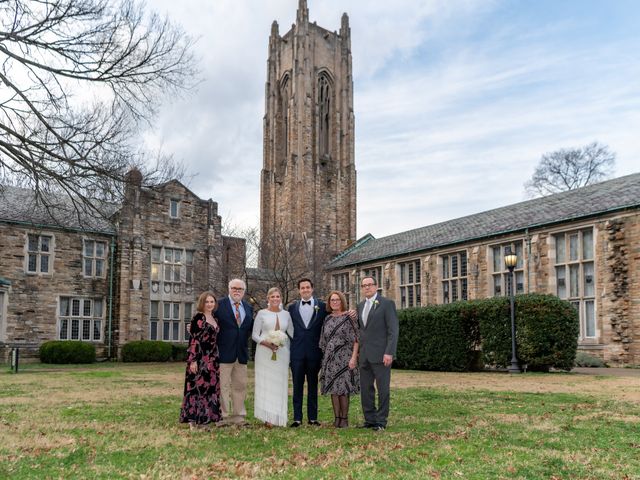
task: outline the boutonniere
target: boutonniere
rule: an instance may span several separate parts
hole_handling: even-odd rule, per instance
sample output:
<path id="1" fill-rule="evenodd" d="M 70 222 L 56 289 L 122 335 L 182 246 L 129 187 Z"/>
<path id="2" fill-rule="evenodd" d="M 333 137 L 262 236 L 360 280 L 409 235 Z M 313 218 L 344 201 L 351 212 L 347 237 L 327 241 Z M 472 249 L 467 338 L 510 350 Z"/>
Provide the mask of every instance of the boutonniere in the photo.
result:
<path id="1" fill-rule="evenodd" d="M 315 312 L 317 313 L 319 311 L 319 307 L 320 306 L 316 305 L 314 307 Z"/>
<path id="2" fill-rule="evenodd" d="M 377 299 L 376 300 L 375 299 L 373 303 L 373 307 L 374 309 L 378 306 L 379 302 Z"/>

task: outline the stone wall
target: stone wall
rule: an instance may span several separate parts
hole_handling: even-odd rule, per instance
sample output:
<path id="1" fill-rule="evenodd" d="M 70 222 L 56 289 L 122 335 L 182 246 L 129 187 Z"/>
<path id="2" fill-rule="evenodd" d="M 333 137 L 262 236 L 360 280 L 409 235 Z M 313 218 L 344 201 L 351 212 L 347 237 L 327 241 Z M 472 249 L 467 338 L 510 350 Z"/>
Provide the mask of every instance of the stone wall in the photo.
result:
<path id="1" fill-rule="evenodd" d="M 83 276 L 82 262 L 83 258 L 83 239 L 105 241 L 108 247 L 107 260 L 109 256 L 110 235 L 94 234 L 43 227 L 30 227 L 7 223 L 0 223 L 0 237 L 2 245 L 0 252 L 0 275 L 11 282 L 10 288 L 5 294 L 5 323 L 0 344 L 3 348 L 0 354 L 5 358 L 10 347 L 19 346 L 24 359 L 33 356 L 42 342 L 58 339 L 58 322 L 59 302 L 60 296 L 101 298 L 105 300 L 104 319 L 102 326 L 104 342 L 95 342 L 99 352 L 103 352 L 107 336 L 106 330 L 108 316 L 109 278 L 108 261 L 102 278 L 88 278 Z M 27 239 L 29 234 L 52 236 L 49 273 L 26 273 Z"/>

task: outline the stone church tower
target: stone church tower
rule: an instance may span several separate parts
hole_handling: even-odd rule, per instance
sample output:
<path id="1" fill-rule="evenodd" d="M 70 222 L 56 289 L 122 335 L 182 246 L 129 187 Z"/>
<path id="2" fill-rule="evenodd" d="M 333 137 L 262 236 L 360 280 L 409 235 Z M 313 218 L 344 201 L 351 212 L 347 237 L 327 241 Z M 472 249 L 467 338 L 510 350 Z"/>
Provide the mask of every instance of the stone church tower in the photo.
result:
<path id="1" fill-rule="evenodd" d="M 273 22 L 269 42 L 268 71 L 265 91 L 266 99 L 264 122 L 264 161 L 261 176 L 261 236 L 262 242 L 260 267 L 281 271 L 283 261 L 293 284 L 302 274 L 314 278 L 318 291 L 325 293 L 329 286 L 323 272 L 326 263 L 356 239 L 356 177 L 354 151 L 353 87 L 350 32 L 347 13 L 343 14 L 339 32 L 331 32 L 310 22 L 306 0 L 299 0 L 296 22 L 285 35 L 280 36 L 277 22 Z"/>

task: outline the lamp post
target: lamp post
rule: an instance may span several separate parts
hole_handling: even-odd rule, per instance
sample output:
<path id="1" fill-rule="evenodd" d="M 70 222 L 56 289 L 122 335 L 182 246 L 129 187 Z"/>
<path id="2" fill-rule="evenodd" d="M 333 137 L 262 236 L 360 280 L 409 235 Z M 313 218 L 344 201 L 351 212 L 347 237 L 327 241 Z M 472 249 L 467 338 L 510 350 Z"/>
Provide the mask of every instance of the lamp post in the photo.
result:
<path id="1" fill-rule="evenodd" d="M 505 251 L 505 258 L 504 256 L 505 265 L 509 271 L 509 284 L 510 306 L 511 331 L 512 349 L 512 355 L 511 364 L 508 370 L 511 373 L 521 373 L 517 358 L 516 335 L 515 318 L 514 295 L 514 291 L 513 272 L 518 260 L 517 255 L 511 251 L 511 247 L 507 247 Z"/>

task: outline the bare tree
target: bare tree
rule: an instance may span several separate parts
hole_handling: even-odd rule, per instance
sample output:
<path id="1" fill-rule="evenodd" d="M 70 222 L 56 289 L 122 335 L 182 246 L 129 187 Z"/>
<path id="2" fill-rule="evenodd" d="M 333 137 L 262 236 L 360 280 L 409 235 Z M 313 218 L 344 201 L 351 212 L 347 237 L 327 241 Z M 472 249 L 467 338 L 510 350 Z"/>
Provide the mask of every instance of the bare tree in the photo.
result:
<path id="1" fill-rule="evenodd" d="M 287 305 L 297 294 L 297 285 L 299 280 L 310 275 L 308 248 L 303 238 L 299 235 L 280 233 L 276 232 L 272 234 L 270 238 L 260 238 L 259 251 L 261 267 L 271 275 L 275 286 L 281 288 L 283 299 L 283 304 Z"/>
<path id="2" fill-rule="evenodd" d="M 285 306 L 297 295 L 297 288 L 298 280 L 309 276 L 309 260 L 306 245 L 303 238 L 278 232 L 263 241 L 256 226 L 242 226 L 233 222 L 231 215 L 227 215 L 222 225 L 222 235 L 243 238 L 246 242 L 246 261 L 244 273 L 247 284 L 247 295 L 256 302 L 259 308 L 266 306 L 266 294 L 269 288 L 276 286 L 280 288 L 283 296 L 282 301 Z"/>
<path id="3" fill-rule="evenodd" d="M 148 156 L 134 145 L 135 135 L 143 122 L 150 122 L 164 96 L 190 88 L 196 73 L 191 53 L 192 41 L 181 30 L 155 14 L 147 15 L 135 0 L 14 0 L 0 2 L 0 183 L 13 183 L 33 189 L 44 205 L 63 194 L 79 209 L 97 210 L 94 198 L 117 202 L 121 198 L 126 172 L 134 166 L 142 171 L 146 185 L 180 174 L 182 170 L 169 159 L 160 157 L 153 164 Z"/>
<path id="4" fill-rule="evenodd" d="M 615 165 L 616 154 L 610 151 L 608 146 L 595 142 L 580 148 L 562 149 L 542 155 L 531 179 L 525 183 L 525 190 L 529 197 L 542 196 L 575 189 L 602 181 L 611 176 Z"/>

